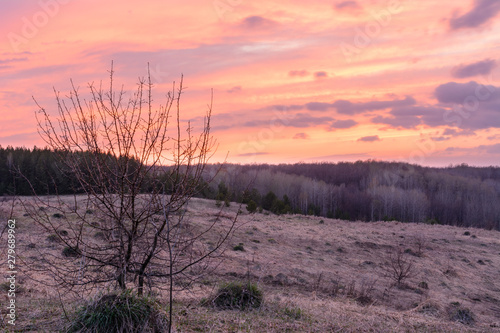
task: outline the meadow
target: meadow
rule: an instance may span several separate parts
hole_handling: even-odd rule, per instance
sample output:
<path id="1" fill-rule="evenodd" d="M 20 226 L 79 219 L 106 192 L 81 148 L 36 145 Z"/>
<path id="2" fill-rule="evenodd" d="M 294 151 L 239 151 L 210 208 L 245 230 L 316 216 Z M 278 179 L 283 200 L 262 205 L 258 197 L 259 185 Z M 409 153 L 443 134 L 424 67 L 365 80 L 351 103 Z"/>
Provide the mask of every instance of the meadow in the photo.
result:
<path id="1" fill-rule="evenodd" d="M 214 219 L 229 220 L 241 209 L 232 237 L 226 242 L 223 256 L 213 263 L 215 269 L 195 282 L 188 284 L 177 283 L 174 298 L 174 332 L 500 332 L 500 236 L 498 231 L 450 226 L 394 222 L 356 222 L 295 214 L 275 215 L 267 212 L 250 214 L 243 206 L 233 202 L 221 212 L 213 200 L 193 198 L 187 208 L 186 217 L 192 226 L 203 226 Z M 17 276 L 16 287 L 16 331 L 45 332 L 65 331 L 72 314 L 82 301 L 50 286 L 51 276 L 38 271 L 34 275 L 31 265 L 41 255 L 59 256 L 61 262 L 78 259 L 65 257 L 61 252 L 64 246 L 31 220 L 21 205 L 16 204 L 13 216 L 16 221 Z M 225 282 L 252 282 L 262 291 L 263 301 L 259 308 L 250 310 L 219 310 L 203 302 Z M 6 318 L 9 285 L 6 281 L 3 285 L 2 328 L 11 330 Z M 169 293 L 153 285 L 149 291 L 166 309 Z M 0 245 L 2 249 L 2 269 L 7 270 L 7 232 L 3 232 Z M 12 202 L 4 197 L 2 204 L 2 226 L 6 223 Z M 408 269 L 408 273 L 398 281 L 397 268 Z M 56 212 L 46 211 L 54 220 L 71 217 L 56 216 Z M 208 236 L 202 240 L 209 246 L 214 240 Z"/>

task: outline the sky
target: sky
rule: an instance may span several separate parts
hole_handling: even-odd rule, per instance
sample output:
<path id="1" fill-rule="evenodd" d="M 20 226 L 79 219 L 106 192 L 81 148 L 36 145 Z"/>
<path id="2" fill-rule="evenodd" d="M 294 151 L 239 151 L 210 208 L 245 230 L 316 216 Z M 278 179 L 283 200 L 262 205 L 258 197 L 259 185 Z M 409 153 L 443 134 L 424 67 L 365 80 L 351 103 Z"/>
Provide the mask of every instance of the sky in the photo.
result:
<path id="1" fill-rule="evenodd" d="M 212 133 L 219 145 L 212 162 L 260 163 L 332 162 L 366 160 L 390 160 L 433 166 L 445 166 L 465 163 L 476 166 L 500 165 L 500 0 L 415 1 L 405 0 L 334 1 L 162 0 L 135 1 L 125 0 L 46 0 L 32 1 L 0 0 L 0 146 L 44 147 L 44 142 L 37 132 L 34 97 L 53 117 L 57 117 L 54 90 L 64 96 L 70 92 L 71 79 L 84 95 L 90 82 L 107 82 L 112 61 L 116 83 L 135 90 L 138 78 L 146 76 L 149 63 L 155 102 L 161 103 L 165 94 L 182 75 L 186 89 L 181 100 L 182 118 L 199 128 L 213 94 Z"/>

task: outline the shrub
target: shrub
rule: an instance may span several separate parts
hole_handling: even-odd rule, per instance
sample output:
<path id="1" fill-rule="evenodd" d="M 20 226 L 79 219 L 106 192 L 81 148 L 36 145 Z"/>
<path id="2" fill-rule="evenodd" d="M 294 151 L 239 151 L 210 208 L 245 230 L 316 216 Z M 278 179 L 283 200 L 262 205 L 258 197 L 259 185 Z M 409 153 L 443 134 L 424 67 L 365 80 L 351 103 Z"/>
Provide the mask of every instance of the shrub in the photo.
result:
<path id="1" fill-rule="evenodd" d="M 405 280 L 409 277 L 413 275 L 413 262 L 408 256 L 408 254 L 399 247 L 396 247 L 389 257 L 389 262 L 385 270 L 389 273 L 389 277 L 395 282 L 395 284 L 399 287 L 403 286 Z"/>
<path id="2" fill-rule="evenodd" d="M 302 318 L 303 314 L 302 310 L 300 308 L 296 307 L 288 308 L 290 307 L 285 307 L 283 310 L 284 315 L 294 320 L 298 320 Z"/>
<path id="3" fill-rule="evenodd" d="M 257 211 L 258 207 L 257 203 L 253 200 L 250 200 L 247 205 L 246 208 L 248 212 L 253 214 L 254 213 Z"/>
<path id="4" fill-rule="evenodd" d="M 239 243 L 239 244 L 234 246 L 233 249 L 235 251 L 245 251 L 243 244 L 244 245 L 243 243 Z"/>
<path id="5" fill-rule="evenodd" d="M 475 317 L 471 310 L 462 306 L 458 302 L 455 302 L 451 303 L 448 309 L 448 313 L 449 317 L 450 320 L 459 322 L 466 325 L 473 325 L 475 321 Z"/>
<path id="6" fill-rule="evenodd" d="M 263 297 L 262 293 L 256 284 L 232 282 L 224 284 L 220 287 L 215 295 L 212 299 L 213 306 L 219 309 L 232 309 L 243 310 L 259 308 L 262 303 Z"/>
<path id="7" fill-rule="evenodd" d="M 167 324 L 166 315 L 159 305 L 151 298 L 137 296 L 129 290 L 117 294 L 107 294 L 90 301 L 79 309 L 75 315 L 68 332 L 160 332 L 164 331 Z"/>
<path id="8" fill-rule="evenodd" d="M 59 213 L 54 213 L 52 216 L 55 218 L 64 218 L 64 215 L 63 215 Z"/>

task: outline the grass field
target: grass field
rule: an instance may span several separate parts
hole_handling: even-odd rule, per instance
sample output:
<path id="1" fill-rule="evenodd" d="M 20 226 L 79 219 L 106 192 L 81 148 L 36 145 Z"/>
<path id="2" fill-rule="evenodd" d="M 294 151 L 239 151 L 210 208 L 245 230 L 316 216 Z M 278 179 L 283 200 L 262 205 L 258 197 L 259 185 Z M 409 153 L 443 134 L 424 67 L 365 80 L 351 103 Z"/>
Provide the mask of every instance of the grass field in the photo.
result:
<path id="1" fill-rule="evenodd" d="M 238 219 L 238 228 L 227 244 L 227 248 L 215 274 L 205 277 L 203 281 L 175 294 L 174 325 L 176 332 L 500 332 L 500 233 L 495 231 L 468 229 L 447 226 L 386 222 L 369 223 L 344 221 L 300 215 L 283 215 L 249 214 L 245 211 Z M 34 281 L 22 274 L 30 267 L 23 267 L 23 258 L 34 259 L 44 253 L 59 253 L 62 247 L 26 216 L 21 206 L 15 206 L 17 263 L 18 269 L 16 295 L 16 331 L 52 332 L 64 329 L 67 322 L 62 305 L 68 314 L 79 304 L 50 287 Z M 264 303 L 259 309 L 250 311 L 220 310 L 201 305 L 201 300 L 210 295 L 225 281 L 248 281 L 257 284 L 264 294 Z M 193 199 L 188 208 L 188 216 L 193 224 L 203 224 L 216 217 L 219 210 L 213 201 Z M 2 283 L 2 312 L 4 330 L 12 329 L 6 320 L 8 283 Z M 396 264 L 411 266 L 408 276 L 398 283 L 394 277 L 394 268 Z M 2 270 L 7 272 L 7 233 L 3 232 L 0 247 L 2 251 Z M 223 216 L 233 217 L 239 208 L 235 202 L 223 212 Z M 2 227 L 8 222 L 5 213 L 11 203 L 4 199 L 3 206 Z M 160 303 L 167 304 L 167 295 L 158 291 Z M 37 279 L 50 282 L 50 277 L 40 274 Z"/>

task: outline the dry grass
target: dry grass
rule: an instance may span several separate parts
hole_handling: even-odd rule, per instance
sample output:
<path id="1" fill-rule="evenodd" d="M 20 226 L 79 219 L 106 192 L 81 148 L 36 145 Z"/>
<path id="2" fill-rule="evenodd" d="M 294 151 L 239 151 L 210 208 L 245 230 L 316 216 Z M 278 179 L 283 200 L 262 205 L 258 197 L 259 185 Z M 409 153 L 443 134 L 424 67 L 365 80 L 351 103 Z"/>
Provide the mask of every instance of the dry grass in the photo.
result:
<path id="1" fill-rule="evenodd" d="M 205 278 L 199 283 L 176 295 L 175 322 L 177 332 L 500 332 L 500 234 L 495 231 L 391 222 L 361 223 L 295 215 L 278 216 L 259 214 L 250 215 L 245 212 L 239 219 L 238 228 L 227 246 L 224 261 L 217 267 L 217 274 Z M 15 329 L 23 328 L 28 331 L 53 332 L 64 326 L 65 320 L 57 291 L 22 277 L 19 273 L 23 288 L 18 297 L 18 322 Z M 245 280 L 249 278 L 264 291 L 264 303 L 260 309 L 251 311 L 219 311 L 199 304 L 201 299 L 213 293 L 223 281 Z M 20 208 L 16 211 L 17 229 L 17 245 L 19 256 L 27 258 L 48 251 L 59 254 L 61 245 L 47 240 L 47 235 L 30 221 Z M 387 273 L 390 258 L 399 247 L 413 263 L 413 272 L 401 286 L 396 286 Z M 194 224 L 203 224 L 216 217 L 218 210 L 213 201 L 194 199 L 187 210 Z M 451 320 L 448 313 L 452 302 L 470 310 L 475 315 L 475 324 L 468 326 Z M 226 211 L 221 223 L 235 214 L 239 206 L 233 203 Z M 241 243 L 246 251 L 233 251 L 233 247 Z M 6 239 L 4 234 L 0 247 L 5 253 Z M 75 305 L 63 298 L 68 311 Z M 5 268 L 5 254 L 1 263 Z"/>

